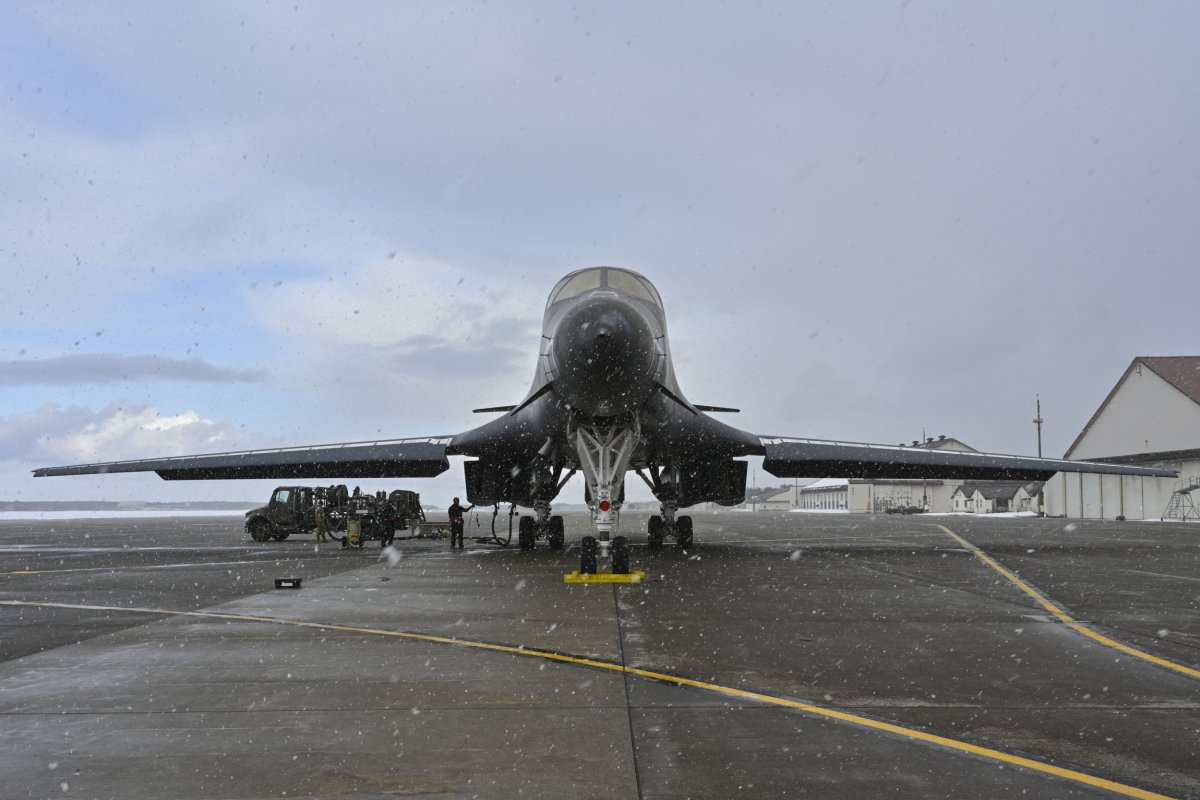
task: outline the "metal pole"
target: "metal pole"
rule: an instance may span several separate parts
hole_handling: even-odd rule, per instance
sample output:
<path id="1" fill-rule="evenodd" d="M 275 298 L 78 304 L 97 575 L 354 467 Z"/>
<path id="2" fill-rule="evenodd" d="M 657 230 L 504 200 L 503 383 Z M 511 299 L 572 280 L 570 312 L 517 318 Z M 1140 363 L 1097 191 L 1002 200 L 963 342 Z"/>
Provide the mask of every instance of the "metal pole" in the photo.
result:
<path id="1" fill-rule="evenodd" d="M 1037 416 L 1033 421 L 1037 430 L 1037 454 L 1040 459 L 1042 456 L 1042 439 L 1041 435 L 1042 429 L 1042 425 L 1044 421 L 1041 416 L 1040 407 L 1040 394 L 1037 397 Z"/>

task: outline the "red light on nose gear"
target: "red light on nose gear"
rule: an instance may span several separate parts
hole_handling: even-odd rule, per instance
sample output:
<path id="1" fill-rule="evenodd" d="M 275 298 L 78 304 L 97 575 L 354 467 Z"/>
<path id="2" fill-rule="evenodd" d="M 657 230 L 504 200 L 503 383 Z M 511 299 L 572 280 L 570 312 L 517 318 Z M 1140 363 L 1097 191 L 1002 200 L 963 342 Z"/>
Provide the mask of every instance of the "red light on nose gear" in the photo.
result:
<path id="1" fill-rule="evenodd" d="M 606 500 L 602 500 L 599 504 L 600 511 L 605 512 L 609 511 L 610 507 L 610 503 Z"/>

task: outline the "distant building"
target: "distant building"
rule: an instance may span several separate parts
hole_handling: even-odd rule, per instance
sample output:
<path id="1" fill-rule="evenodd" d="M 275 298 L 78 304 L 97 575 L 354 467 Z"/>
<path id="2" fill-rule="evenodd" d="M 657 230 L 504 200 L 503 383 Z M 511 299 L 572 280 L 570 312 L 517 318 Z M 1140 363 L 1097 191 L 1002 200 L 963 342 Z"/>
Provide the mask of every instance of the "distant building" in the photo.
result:
<path id="1" fill-rule="evenodd" d="M 940 435 L 937 437 L 927 437 L 924 442 L 917 440 L 912 441 L 910 446 L 900 442 L 900 446 L 906 446 L 917 447 L 935 450 L 946 450 L 962 452 L 978 452 L 978 451 L 953 437 L 948 437 L 944 435 Z"/>
<path id="2" fill-rule="evenodd" d="M 755 510 L 774 510 L 843 511 L 849 513 L 885 513 L 892 509 L 917 508 L 930 512 L 969 511 L 973 513 L 991 513 L 1001 511 L 1040 511 L 1041 485 L 1016 482 L 973 482 L 967 492 L 964 480 L 904 479 L 860 479 L 826 478 L 818 480 L 802 480 L 754 503 L 743 506 Z M 958 439 L 942 435 L 900 444 L 902 446 L 963 452 L 979 452 Z"/>
<path id="3" fill-rule="evenodd" d="M 1187 484 L 1200 474 L 1200 356 L 1136 357 L 1067 451 L 1065 458 L 1165 467 L 1179 472 L 1181 480 L 1058 472 L 1045 485 L 1045 510 L 1048 517 L 1158 519 L 1166 512 L 1177 484 Z"/>
<path id="4" fill-rule="evenodd" d="M 849 492 L 850 480 L 842 478 L 825 478 L 813 482 L 800 491 L 797 508 L 804 510 L 843 511 L 850 510 Z"/>
<path id="5" fill-rule="evenodd" d="M 797 507 L 804 510 L 842 510 L 852 513 L 884 513 L 889 510 L 914 507 L 932 511 L 949 511 L 950 497 L 955 487 L 942 480 L 927 480 L 899 479 L 891 480 L 841 479 L 831 478 L 820 480 L 800 490 L 800 502 Z"/>
<path id="6" fill-rule="evenodd" d="M 801 489 L 815 483 L 816 479 L 796 479 L 793 485 L 765 498 L 756 504 L 759 510 L 788 510 L 799 507 Z"/>
<path id="7" fill-rule="evenodd" d="M 963 482 L 958 480 L 884 479 L 860 479 L 826 478 L 800 488 L 796 509 L 845 511 L 849 513 L 884 513 L 891 509 L 914 507 L 936 512 L 947 512 L 951 510 L 953 492 Z M 978 452 L 961 441 L 944 435 L 914 441 L 904 446 L 965 452 Z"/>
<path id="8" fill-rule="evenodd" d="M 1011 512 L 1036 512 L 1038 508 L 1039 495 L 1042 489 L 1042 482 L 1028 483 L 1006 481 L 966 483 L 957 487 L 952 494 L 951 505 L 953 511 L 979 514 Z"/>

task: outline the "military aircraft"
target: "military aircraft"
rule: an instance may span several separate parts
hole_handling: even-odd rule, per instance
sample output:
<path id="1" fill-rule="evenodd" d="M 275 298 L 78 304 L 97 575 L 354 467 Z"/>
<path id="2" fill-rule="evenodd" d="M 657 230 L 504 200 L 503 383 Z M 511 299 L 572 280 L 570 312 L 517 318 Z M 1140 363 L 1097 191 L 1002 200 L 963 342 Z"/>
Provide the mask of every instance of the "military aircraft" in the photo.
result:
<path id="1" fill-rule="evenodd" d="M 661 514 L 650 517 L 647 533 L 649 549 L 660 549 L 667 537 L 686 549 L 693 544 L 692 520 L 677 511 L 704 501 L 733 506 L 745 499 L 747 456 L 764 456 L 763 469 L 777 477 L 932 478 L 1039 480 L 1061 471 L 1173 477 L 1173 471 L 1135 466 L 759 435 L 740 430 L 709 415 L 734 409 L 691 403 L 676 382 L 661 296 L 646 277 L 627 269 L 603 266 L 577 270 L 563 277 L 552 290 L 545 309 L 538 362 L 531 388 L 519 403 L 474 410 L 501 415 L 490 422 L 455 435 L 147 459 L 36 469 L 34 476 L 151 471 L 166 479 L 433 477 L 449 468 L 447 456 L 465 456 L 466 498 L 475 505 L 506 503 L 534 509 L 534 516 L 520 517 L 518 542 L 526 550 L 544 537 L 551 549 L 565 546 L 563 517 L 551 515 L 551 504 L 572 474 L 584 472 L 585 496 L 603 552 L 618 522 L 626 475 L 631 469 L 644 481 L 661 504 Z M 595 551 L 597 539 L 584 537 L 584 552 Z"/>

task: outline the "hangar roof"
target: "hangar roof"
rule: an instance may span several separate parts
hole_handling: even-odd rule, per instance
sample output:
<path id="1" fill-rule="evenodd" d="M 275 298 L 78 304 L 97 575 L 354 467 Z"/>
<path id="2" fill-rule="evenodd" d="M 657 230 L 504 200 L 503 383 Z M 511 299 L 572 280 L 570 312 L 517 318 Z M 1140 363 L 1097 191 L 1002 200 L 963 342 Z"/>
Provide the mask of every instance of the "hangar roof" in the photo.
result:
<path id="1" fill-rule="evenodd" d="M 1200 405 L 1200 356 L 1178 356 L 1176 357 L 1141 357 L 1134 360 L 1141 362 L 1196 403 Z"/>
<path id="2" fill-rule="evenodd" d="M 1114 397 L 1136 367 L 1143 365 L 1194 403 L 1200 406 L 1200 356 L 1175 356 L 1171 357 L 1137 357 L 1132 360 L 1129 366 L 1111 390 L 1068 449 L 1066 457 L 1070 458 L 1081 442 L 1108 407 Z"/>

